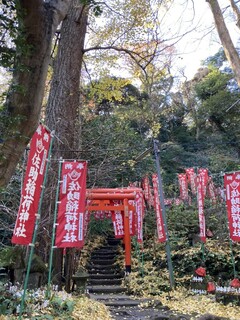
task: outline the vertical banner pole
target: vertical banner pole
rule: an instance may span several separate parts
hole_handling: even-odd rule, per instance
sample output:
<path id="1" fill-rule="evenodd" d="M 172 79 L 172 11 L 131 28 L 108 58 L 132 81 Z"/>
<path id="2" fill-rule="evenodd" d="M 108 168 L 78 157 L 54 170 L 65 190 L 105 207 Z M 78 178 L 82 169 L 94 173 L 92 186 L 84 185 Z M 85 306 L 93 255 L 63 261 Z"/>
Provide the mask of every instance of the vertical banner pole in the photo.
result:
<path id="1" fill-rule="evenodd" d="M 141 254 L 141 276 L 144 277 L 144 256 L 143 245 L 142 243 Z"/>
<path id="2" fill-rule="evenodd" d="M 235 259 L 233 251 L 232 241 L 229 237 L 230 248 L 231 254 L 231 261 L 233 266 L 234 278 L 237 278 L 237 275 L 235 263 Z"/>
<path id="3" fill-rule="evenodd" d="M 62 158 L 59 159 L 58 174 L 58 185 L 56 191 L 55 205 L 54 214 L 53 229 L 52 233 L 51 246 L 49 259 L 48 276 L 48 280 L 47 291 L 46 295 L 48 299 L 50 296 L 51 277 L 52 273 L 53 255 L 54 245 L 56 230 L 56 225 L 58 206 L 58 201 L 60 185 L 61 181 L 60 182 L 61 174 L 62 162 L 63 162 Z"/>
<path id="4" fill-rule="evenodd" d="M 164 201 L 163 191 L 161 174 L 160 169 L 160 162 L 158 146 L 158 141 L 154 139 L 153 141 L 156 164 L 159 188 L 159 198 L 162 210 L 162 214 L 164 226 L 164 228 L 166 236 L 166 250 L 168 266 L 169 273 L 170 285 L 172 289 L 175 287 L 175 282 L 173 270 L 171 255 L 170 243 L 169 238 L 167 225 L 166 214 L 165 208 Z"/>
<path id="5" fill-rule="evenodd" d="M 202 260 L 204 264 L 205 261 L 205 246 L 203 242 L 201 244 L 202 256 Z"/>
<path id="6" fill-rule="evenodd" d="M 31 247 L 28 260 L 28 264 L 24 283 L 24 287 L 22 296 L 21 301 L 19 315 L 19 319 L 22 319 L 22 315 L 24 308 L 24 304 L 27 288 L 29 277 L 34 249 L 36 241 L 37 233 L 38 230 L 41 213 L 44 191 L 46 185 L 48 173 L 48 169 L 49 167 L 52 150 L 53 140 L 53 133 L 51 133 L 51 139 L 49 148 L 48 157 L 46 164 L 46 168 L 45 170 L 40 199 L 38 207 L 38 213 L 37 211 L 35 226 L 32 239 L 32 243 L 28 245 L 31 246 Z"/>

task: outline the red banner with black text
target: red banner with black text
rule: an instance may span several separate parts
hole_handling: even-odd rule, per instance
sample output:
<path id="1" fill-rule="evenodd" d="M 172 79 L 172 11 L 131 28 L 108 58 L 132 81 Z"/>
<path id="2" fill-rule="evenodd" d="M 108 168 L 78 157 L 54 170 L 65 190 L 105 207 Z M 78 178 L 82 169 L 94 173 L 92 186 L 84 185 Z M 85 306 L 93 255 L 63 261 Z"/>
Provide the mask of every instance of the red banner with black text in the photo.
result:
<path id="1" fill-rule="evenodd" d="M 40 124 L 37 129 L 32 138 L 30 144 L 30 148 L 27 165 L 21 196 L 20 204 L 18 213 L 12 238 L 12 243 L 16 244 L 25 245 L 29 245 L 32 241 L 32 237 L 39 205 L 40 198 L 42 189 L 42 185 L 44 178 L 46 166 L 46 163 L 48 156 L 51 138 L 51 134 L 44 126 Z"/>
<path id="2" fill-rule="evenodd" d="M 63 162 L 61 175 L 62 179 L 61 180 L 62 182 L 60 190 L 60 202 L 58 208 L 57 229 L 56 234 L 55 245 L 59 248 L 76 247 L 81 248 L 84 244 L 84 218 L 86 195 L 86 186 L 87 164 L 85 161 L 68 162 Z"/>
<path id="3" fill-rule="evenodd" d="M 234 172 L 236 173 L 225 174 L 224 177 L 224 185 L 226 192 L 226 201 L 228 218 L 230 237 L 232 241 L 240 242 L 240 172 Z"/>

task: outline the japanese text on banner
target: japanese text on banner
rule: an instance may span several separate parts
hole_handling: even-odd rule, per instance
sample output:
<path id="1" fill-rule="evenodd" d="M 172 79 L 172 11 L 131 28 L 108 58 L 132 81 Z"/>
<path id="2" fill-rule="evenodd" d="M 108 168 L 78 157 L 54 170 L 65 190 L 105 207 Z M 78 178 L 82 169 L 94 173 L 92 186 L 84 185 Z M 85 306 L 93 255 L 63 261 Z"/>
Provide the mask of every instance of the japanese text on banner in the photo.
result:
<path id="1" fill-rule="evenodd" d="M 224 186 L 226 190 L 226 201 L 228 217 L 229 226 L 230 238 L 234 241 L 239 242 L 240 240 L 240 172 L 234 172 L 236 173 L 229 174 L 225 174 L 224 177 Z"/>
<path id="2" fill-rule="evenodd" d="M 38 213 L 38 209 L 42 188 L 41 188 L 44 178 L 46 166 L 46 162 L 48 155 L 50 145 L 51 137 L 50 133 L 41 123 L 38 127 L 31 140 L 30 149 L 24 181 L 21 196 L 20 204 L 12 239 L 12 243 L 24 245 L 27 245 L 31 243 L 35 223 L 36 219 L 36 214 Z"/>
<path id="3" fill-rule="evenodd" d="M 141 192 L 137 192 L 136 195 L 135 203 L 136 207 L 136 222 L 137 228 L 136 226 L 137 232 L 137 241 L 140 243 L 144 242 L 143 241 L 143 222 L 144 210 L 143 195 Z"/>
<path id="4" fill-rule="evenodd" d="M 64 162 L 62 168 L 62 185 L 60 191 L 60 203 L 58 209 L 57 230 L 55 243 L 57 247 L 61 248 L 72 247 L 76 247 L 81 248 L 84 244 L 84 214 L 85 210 L 86 190 L 86 184 L 87 164 L 84 160 L 80 162 Z"/>
<path id="5" fill-rule="evenodd" d="M 203 243 L 207 242 L 206 241 L 206 228 L 204 210 L 204 185 L 202 181 L 200 180 L 204 178 L 202 176 L 198 176 L 198 185 L 197 189 L 198 203 L 199 224 L 200 234 L 200 238 Z"/>
<path id="6" fill-rule="evenodd" d="M 159 190 L 158 179 L 157 174 L 153 174 L 152 177 L 153 186 L 154 196 L 154 200 L 156 216 L 157 227 L 158 241 L 161 242 L 165 242 L 166 240 L 166 235 L 164 227 L 161 205 L 159 199 Z"/>
<path id="7" fill-rule="evenodd" d="M 188 168 L 186 169 L 185 169 L 187 177 L 187 181 L 190 183 L 191 191 L 193 195 L 196 195 L 196 175 L 194 169 L 195 168 Z"/>
<path id="8" fill-rule="evenodd" d="M 180 189 L 180 198 L 183 200 L 188 200 L 188 190 L 187 175 L 185 174 L 178 174 L 179 185 Z"/>

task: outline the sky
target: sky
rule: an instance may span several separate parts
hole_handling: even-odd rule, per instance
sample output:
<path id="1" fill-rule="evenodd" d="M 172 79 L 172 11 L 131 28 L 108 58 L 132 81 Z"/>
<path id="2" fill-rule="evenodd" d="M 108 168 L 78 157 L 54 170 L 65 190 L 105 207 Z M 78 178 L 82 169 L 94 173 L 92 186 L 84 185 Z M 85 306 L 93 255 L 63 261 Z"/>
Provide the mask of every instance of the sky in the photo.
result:
<path id="1" fill-rule="evenodd" d="M 181 0 L 177 0 L 174 5 L 169 11 L 165 19 L 173 24 L 174 21 L 180 35 L 185 32 L 190 32 L 176 44 L 177 53 L 174 66 L 175 72 L 179 69 L 184 70 L 184 73 L 188 80 L 192 78 L 197 71 L 198 68 L 201 67 L 201 61 L 214 54 L 220 49 L 221 45 L 217 34 L 215 30 L 212 13 L 207 2 L 204 0 L 195 0 L 191 1 Z M 235 44 L 240 37 L 240 30 L 235 26 L 235 22 L 231 18 L 227 18 L 227 25 L 232 38 Z M 219 1 L 221 8 L 227 7 L 230 3 L 226 0 L 221 0 Z M 193 3 L 195 14 L 193 18 Z M 197 27 L 195 31 L 190 31 L 196 27 Z"/>
<path id="2" fill-rule="evenodd" d="M 207 58 L 216 54 L 222 46 L 215 28 L 213 16 L 208 3 L 204 0 L 174 0 L 166 12 L 163 10 L 159 12 L 159 23 L 160 37 L 166 40 L 166 44 L 171 44 L 175 42 L 174 46 L 176 50 L 171 67 L 171 72 L 173 76 L 178 77 L 181 82 L 192 79 L 201 66 L 201 62 Z M 229 16 L 229 12 L 226 11 L 226 16 L 228 12 L 228 18 L 225 20 L 234 44 L 236 45 L 238 39 L 240 39 L 240 31 L 235 25 L 234 16 Z M 229 6 L 229 0 L 219 0 L 219 3 L 222 9 Z M 115 75 L 119 75 L 119 70 L 114 68 L 110 71 Z M 124 76 L 129 77 L 130 75 L 126 68 L 125 71 Z M 137 80 L 133 80 L 135 85 L 139 84 Z M 182 34 L 186 34 L 185 36 L 181 37 Z M 175 41 L 175 39 L 180 39 L 179 41 Z"/>

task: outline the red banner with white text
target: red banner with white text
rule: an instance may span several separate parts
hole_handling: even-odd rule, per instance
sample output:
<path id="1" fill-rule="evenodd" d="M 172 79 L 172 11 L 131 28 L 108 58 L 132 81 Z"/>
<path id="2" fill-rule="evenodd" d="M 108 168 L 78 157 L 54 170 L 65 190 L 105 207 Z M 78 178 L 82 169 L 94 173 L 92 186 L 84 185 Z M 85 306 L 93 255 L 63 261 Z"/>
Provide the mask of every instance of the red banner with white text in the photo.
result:
<path id="1" fill-rule="evenodd" d="M 228 218 L 230 237 L 233 241 L 239 242 L 240 240 L 240 172 L 234 172 L 236 173 L 226 174 L 224 176 L 224 185 L 226 192 L 226 201 Z"/>
<path id="2" fill-rule="evenodd" d="M 85 210 L 86 190 L 86 186 L 87 164 L 85 161 L 79 161 L 77 162 L 64 162 L 62 166 L 62 174 L 61 172 L 62 180 L 62 184 L 60 190 L 60 201 L 58 209 L 57 229 L 56 234 L 55 245 L 59 248 L 76 247 L 81 248 L 84 244 L 84 214 Z"/>
<path id="3" fill-rule="evenodd" d="M 115 238 L 123 238 L 124 236 L 124 228 L 123 213 L 120 211 L 113 211 L 112 214 L 112 221 L 114 230 Z"/>
<path id="4" fill-rule="evenodd" d="M 144 242 L 143 241 L 143 226 L 144 208 L 143 195 L 141 192 L 137 192 L 136 195 L 135 201 L 136 209 L 136 213 L 137 237 L 137 241 L 140 243 Z"/>
<path id="5" fill-rule="evenodd" d="M 131 236 L 134 236 L 136 233 L 137 228 L 136 227 L 136 218 L 137 220 L 136 215 L 135 204 L 135 200 L 130 200 L 128 201 L 129 209 L 129 231 Z"/>
<path id="6" fill-rule="evenodd" d="M 215 191 L 215 187 L 213 182 L 212 177 L 209 177 L 208 186 L 208 193 L 209 197 L 211 200 L 213 205 L 216 205 L 217 201 L 216 193 Z"/>
<path id="7" fill-rule="evenodd" d="M 208 173 L 208 169 L 203 168 L 199 168 L 198 171 L 198 177 L 200 177 L 202 178 L 198 181 L 200 181 L 202 185 L 203 196 L 205 197 L 206 195 L 207 187 L 209 178 Z"/>
<path id="8" fill-rule="evenodd" d="M 20 205 L 15 226 L 13 233 L 12 240 L 11 240 L 13 244 L 27 245 L 32 242 L 32 237 L 37 213 L 42 189 L 41 188 L 44 178 L 51 138 L 50 132 L 41 124 L 38 127 L 31 140 L 29 153 L 25 177 L 21 194 L 21 198 Z"/>
<path id="9" fill-rule="evenodd" d="M 187 199 L 188 201 L 188 190 L 187 175 L 182 173 L 183 174 L 178 174 L 178 178 L 180 190 L 180 197 L 181 199 L 186 201 Z"/>
<path id="10" fill-rule="evenodd" d="M 192 194 L 195 195 L 196 195 L 196 175 L 194 169 L 195 168 L 189 168 L 185 169 L 187 177 L 187 181 L 189 182 L 191 189 Z"/>
<path id="11" fill-rule="evenodd" d="M 197 181 L 197 190 L 198 208 L 199 220 L 200 238 L 203 243 L 207 242 L 206 241 L 206 227 L 204 211 L 204 184 L 202 181 L 203 177 L 200 175 L 199 174 Z"/>
<path id="12" fill-rule="evenodd" d="M 144 193 L 144 197 L 149 206 L 151 207 L 151 192 L 150 187 L 149 178 L 150 177 L 146 176 L 143 178 L 142 185 Z"/>
<path id="13" fill-rule="evenodd" d="M 157 174 L 153 174 L 152 177 L 153 186 L 154 196 L 154 204 L 156 215 L 157 230 L 158 240 L 160 242 L 165 242 L 166 240 L 166 234 L 165 232 L 163 219 L 161 206 L 159 198 L 159 187 L 158 178 Z"/>

